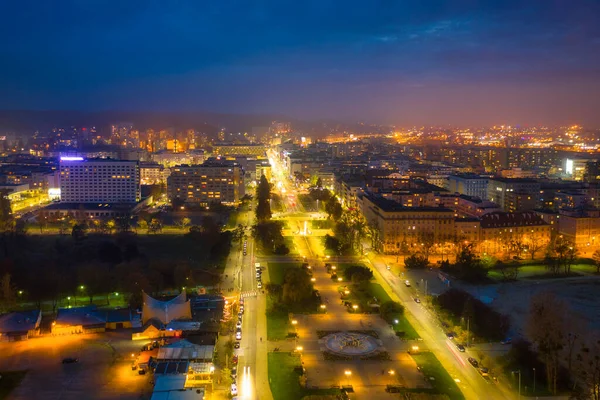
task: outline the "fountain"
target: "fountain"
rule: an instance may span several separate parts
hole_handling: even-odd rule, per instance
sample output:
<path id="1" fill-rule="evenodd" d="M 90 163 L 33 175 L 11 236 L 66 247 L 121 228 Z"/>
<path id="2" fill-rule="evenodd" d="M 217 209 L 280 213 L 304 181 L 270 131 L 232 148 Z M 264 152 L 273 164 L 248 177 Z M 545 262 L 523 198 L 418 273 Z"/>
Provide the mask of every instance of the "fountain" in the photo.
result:
<path id="1" fill-rule="evenodd" d="M 380 347 L 380 345 L 374 337 L 366 334 L 354 332 L 339 332 L 328 335 L 323 338 L 325 346 L 329 352 L 340 355 L 349 356 L 364 356 L 377 351 Z"/>

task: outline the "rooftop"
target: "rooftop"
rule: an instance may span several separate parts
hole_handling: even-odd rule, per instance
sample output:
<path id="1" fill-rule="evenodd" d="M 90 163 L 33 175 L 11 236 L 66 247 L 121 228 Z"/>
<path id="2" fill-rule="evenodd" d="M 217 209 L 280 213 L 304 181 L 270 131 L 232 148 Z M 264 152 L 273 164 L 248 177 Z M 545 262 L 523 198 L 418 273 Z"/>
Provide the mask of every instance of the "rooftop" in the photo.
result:
<path id="1" fill-rule="evenodd" d="M 482 228 L 514 227 L 521 226 L 532 226 L 547 225 L 536 212 L 517 212 L 513 213 L 503 212 L 494 212 L 483 215 L 480 219 Z"/>
<path id="2" fill-rule="evenodd" d="M 4 315 L 0 315 L 0 334 L 6 334 L 14 332 L 25 332 L 38 328 L 41 314 L 41 310 L 32 310 L 28 311 L 12 312 Z"/>
<path id="3" fill-rule="evenodd" d="M 419 212 L 441 212 L 452 213 L 454 212 L 450 209 L 442 207 L 405 207 L 401 204 L 394 201 L 379 197 L 366 195 L 365 197 L 375 205 L 385 212 L 410 212 L 414 213 Z"/>

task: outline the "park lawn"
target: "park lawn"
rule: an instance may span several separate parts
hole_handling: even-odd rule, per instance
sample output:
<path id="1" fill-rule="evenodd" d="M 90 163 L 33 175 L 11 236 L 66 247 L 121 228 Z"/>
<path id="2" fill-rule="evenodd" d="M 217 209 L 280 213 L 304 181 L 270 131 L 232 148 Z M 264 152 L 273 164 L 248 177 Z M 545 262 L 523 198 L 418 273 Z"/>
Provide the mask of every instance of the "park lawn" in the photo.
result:
<path id="1" fill-rule="evenodd" d="M 288 314 L 285 312 L 275 311 L 271 311 L 266 313 L 267 319 L 267 339 L 271 341 L 283 340 L 287 338 L 289 331 L 290 333 L 291 326 L 289 322 Z"/>
<path id="2" fill-rule="evenodd" d="M 285 275 L 285 271 L 290 268 L 300 268 L 301 264 L 293 262 L 289 263 L 283 262 L 268 262 L 268 266 L 269 280 L 270 283 L 279 284 L 283 284 L 284 277 Z"/>
<path id="3" fill-rule="evenodd" d="M 380 305 L 386 302 L 392 301 L 390 297 L 381 285 L 377 283 L 371 282 L 369 282 L 367 291 L 370 293 L 371 297 L 376 297 L 378 300 Z"/>
<path id="4" fill-rule="evenodd" d="M 394 322 L 393 324 L 393 328 L 395 332 L 404 332 L 403 338 L 409 340 L 415 340 L 421 338 L 408 320 L 405 315 L 401 314 L 393 315 L 392 314 L 391 318 Z M 398 323 L 394 323 L 397 319 Z"/>
<path id="5" fill-rule="evenodd" d="M 284 237 L 284 243 L 288 248 L 290 251 L 288 255 L 298 255 L 298 252 L 294 243 L 294 238 L 289 236 L 285 236 L 287 237 Z"/>
<path id="6" fill-rule="evenodd" d="M 270 352 L 268 355 L 268 374 L 271 391 L 274 399 L 299 400 L 304 396 L 304 391 L 299 382 L 299 375 L 293 368 L 301 366 L 300 357 L 289 353 L 277 352 Z"/>
<path id="7" fill-rule="evenodd" d="M 272 352 L 268 354 L 268 369 L 269 381 L 272 394 L 275 400 L 300 400 L 306 396 L 315 395 L 315 396 L 340 395 L 341 391 L 338 389 L 307 389 L 302 387 L 299 382 L 300 374 L 293 369 L 301 366 L 301 364 L 299 356 L 281 352 Z"/>
<path id="8" fill-rule="evenodd" d="M 7 399 L 10 393 L 17 387 L 18 387 L 27 372 L 28 371 L 2 371 L 0 374 L 1 377 L 0 382 L 0 399 Z"/>
<path id="9" fill-rule="evenodd" d="M 545 265 L 541 264 L 536 264 L 534 265 L 524 265 L 519 268 L 519 273 L 517 279 L 521 279 L 550 278 L 559 278 L 560 276 L 549 275 L 549 272 Z M 578 274 L 587 275 L 596 273 L 596 268 L 594 265 L 586 264 L 575 264 L 571 266 L 571 274 Z M 496 269 L 490 269 L 488 273 L 488 277 L 497 281 L 502 281 L 503 279 L 501 272 Z M 568 277 L 566 274 L 564 277 Z"/>
<path id="10" fill-rule="evenodd" d="M 441 394 L 445 394 L 452 400 L 462 400 L 465 398 L 454 380 L 443 367 L 434 354 L 430 352 L 423 352 L 418 354 L 413 354 L 412 356 L 416 363 L 435 390 Z M 428 378 L 433 376 L 434 380 Z"/>

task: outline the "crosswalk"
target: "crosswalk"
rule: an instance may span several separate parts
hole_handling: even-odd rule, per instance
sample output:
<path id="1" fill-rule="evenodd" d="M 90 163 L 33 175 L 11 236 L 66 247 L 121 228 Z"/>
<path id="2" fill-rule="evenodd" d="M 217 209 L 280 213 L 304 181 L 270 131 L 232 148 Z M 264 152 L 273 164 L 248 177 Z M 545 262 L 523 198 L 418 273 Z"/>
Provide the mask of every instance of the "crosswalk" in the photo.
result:
<path id="1" fill-rule="evenodd" d="M 250 291 L 246 291 L 242 292 L 240 296 L 242 298 L 255 297 L 261 292 L 258 290 L 252 290 Z"/>

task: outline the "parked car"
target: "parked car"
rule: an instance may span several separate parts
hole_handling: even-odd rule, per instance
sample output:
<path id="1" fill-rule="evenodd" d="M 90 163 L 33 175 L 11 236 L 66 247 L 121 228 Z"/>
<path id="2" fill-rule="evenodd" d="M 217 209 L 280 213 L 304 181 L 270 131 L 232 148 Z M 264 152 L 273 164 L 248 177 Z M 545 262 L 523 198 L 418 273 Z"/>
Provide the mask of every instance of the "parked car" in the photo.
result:
<path id="1" fill-rule="evenodd" d="M 241 331 L 237 331 L 239 332 L 236 332 L 236 340 L 241 340 L 242 336 L 242 335 Z"/>
<path id="2" fill-rule="evenodd" d="M 67 357 L 62 360 L 62 363 L 65 364 L 77 363 L 79 361 L 78 358 L 71 357 Z"/>
<path id="3" fill-rule="evenodd" d="M 409 280 L 405 280 L 405 282 L 404 282 L 406 286 L 406 287 L 410 287 L 411 285 Z"/>
<path id="4" fill-rule="evenodd" d="M 471 365 L 476 368 L 479 366 L 477 365 L 479 365 L 477 360 L 472 357 L 469 357 L 468 360 Z"/>
<path id="5" fill-rule="evenodd" d="M 489 370 L 487 368 L 483 367 L 482 367 L 478 369 L 480 370 L 479 371 L 481 375 L 485 377 L 489 375 Z"/>
<path id="6" fill-rule="evenodd" d="M 241 328 L 242 326 L 242 320 L 240 319 L 238 319 L 236 326 L 236 328 Z"/>
<path id="7" fill-rule="evenodd" d="M 465 352 L 465 348 L 464 345 L 460 344 L 456 344 L 457 349 L 461 352 Z"/>
<path id="8" fill-rule="evenodd" d="M 420 299 L 417 297 L 415 297 L 414 300 L 416 303 L 421 303 Z"/>
<path id="9" fill-rule="evenodd" d="M 233 366 L 231 370 L 231 377 L 234 379 L 238 378 L 237 377 L 237 366 Z"/>
<path id="10" fill-rule="evenodd" d="M 454 339 L 454 333 L 452 332 L 447 332 L 446 334 L 447 338 L 451 340 Z"/>
<path id="11" fill-rule="evenodd" d="M 237 340 L 234 344 L 234 348 L 237 349 L 241 348 L 240 347 L 240 342 L 238 341 Z"/>
<path id="12" fill-rule="evenodd" d="M 262 287 L 262 282 L 258 282 L 257 285 L 257 286 L 260 290 Z"/>
<path id="13" fill-rule="evenodd" d="M 235 383 L 231 384 L 231 395 L 233 396 L 237 396 L 238 392 L 237 387 Z"/>

